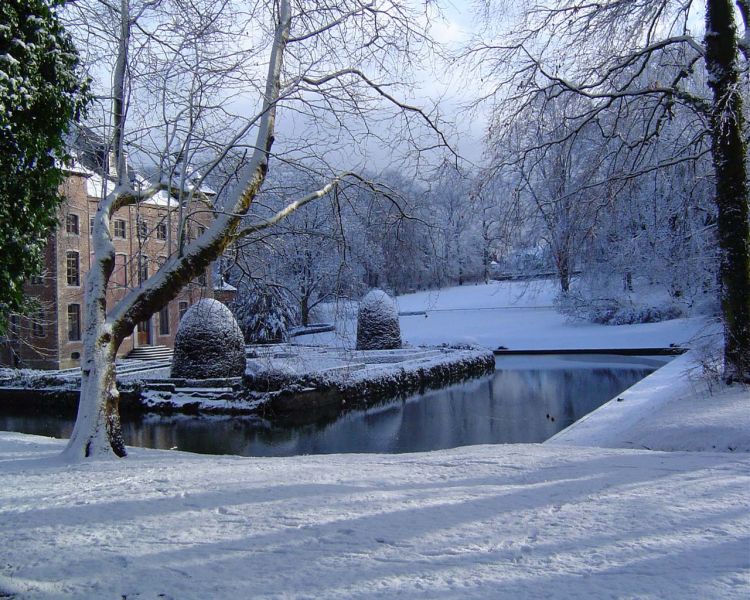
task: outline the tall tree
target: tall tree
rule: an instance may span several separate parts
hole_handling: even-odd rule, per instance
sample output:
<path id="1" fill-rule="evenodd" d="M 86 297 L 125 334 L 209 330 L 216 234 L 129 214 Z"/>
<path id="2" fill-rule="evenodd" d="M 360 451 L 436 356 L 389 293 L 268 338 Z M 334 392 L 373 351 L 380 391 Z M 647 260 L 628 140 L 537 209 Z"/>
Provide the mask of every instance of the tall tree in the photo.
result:
<path id="1" fill-rule="evenodd" d="M 738 43 L 733 7 L 731 0 L 708 0 L 706 7 L 705 60 L 708 76 L 708 85 L 713 92 L 711 115 L 712 154 L 715 174 L 718 235 L 721 252 L 719 271 L 722 285 L 721 298 L 725 340 L 726 378 L 750 380 L 750 224 L 748 211 L 749 193 L 747 169 L 748 160 L 743 111 L 743 89 L 740 83 L 739 49 L 743 47 L 746 76 L 750 65 L 747 60 L 750 48 L 750 3 L 746 0 L 737 0 L 745 24 L 744 45 Z"/>
<path id="2" fill-rule="evenodd" d="M 196 0 L 120 0 L 119 4 L 80 1 L 74 8 L 91 12 L 82 23 L 89 26 L 98 19 L 103 26 L 85 30 L 89 40 L 100 39 L 96 52 L 103 58 L 96 68 L 103 69 L 111 52 L 110 68 L 101 79 L 113 83 L 105 95 L 112 103 L 103 104 L 113 160 L 114 182 L 96 211 L 92 240 L 95 256 L 85 282 L 85 321 L 80 400 L 75 427 L 65 453 L 72 460 L 101 455 L 126 455 L 120 424 L 114 359 L 121 343 L 139 323 L 160 309 L 236 240 L 268 229 L 301 207 L 335 190 L 351 174 L 345 171 L 332 174 L 323 185 L 289 201 L 269 217 L 248 223 L 246 218 L 276 158 L 272 147 L 282 140 L 283 161 L 311 149 L 309 137 L 298 142 L 276 129 L 279 116 L 304 115 L 328 137 L 367 136 L 369 117 L 383 115 L 374 111 L 379 102 L 408 135 L 407 141 L 419 149 L 418 129 L 430 135 L 429 146 L 445 143 L 435 124 L 423 110 L 397 100 L 394 94 L 400 64 L 413 58 L 413 50 L 427 41 L 420 19 L 399 2 L 329 1 L 312 3 L 284 0 L 236 5 L 230 0 L 220 3 Z M 107 306 L 107 291 L 116 258 L 109 226 L 116 210 L 144 201 L 165 190 L 180 199 L 180 232 L 185 232 L 196 211 L 210 212 L 214 221 L 196 240 L 182 234 L 159 271 L 113 306 Z M 150 157 L 158 172 L 149 186 L 138 186 L 129 178 L 126 156 L 128 147 Z M 208 203 L 201 186 L 210 177 L 219 194 L 215 204 Z M 389 76 L 388 86 L 380 84 L 375 76 Z M 249 96 L 257 92 L 257 103 Z"/>
<path id="3" fill-rule="evenodd" d="M 748 218 L 747 147 L 742 98 L 748 94 L 748 61 L 750 50 L 750 10 L 747 0 L 707 0 L 705 4 L 667 0 L 605 0 L 593 3 L 582 0 L 566 0 L 517 7 L 520 18 L 507 27 L 505 16 L 490 20 L 495 26 L 467 52 L 485 81 L 492 82 L 483 99 L 493 102 L 494 117 L 488 138 L 494 148 L 501 148 L 517 115 L 543 95 L 553 102 L 566 95 L 585 98 L 588 108 L 564 114 L 567 134 L 535 145 L 541 149 L 563 143 L 587 127 L 596 127 L 615 155 L 619 171 L 609 178 L 626 179 L 671 167 L 680 162 L 698 161 L 709 151 L 713 157 L 721 283 L 721 299 L 725 341 L 724 350 L 725 375 L 728 380 L 750 378 L 750 233 Z M 705 5 L 705 39 L 693 35 Z M 662 134 L 669 129 L 673 134 L 665 136 L 671 152 L 651 152 L 662 144 Z M 736 13 L 742 19 L 744 34 L 737 32 Z M 484 4 L 492 15 L 496 3 L 489 1 Z"/>
<path id="4" fill-rule="evenodd" d="M 25 304 L 23 285 L 26 278 L 40 271 L 43 250 L 50 230 L 54 227 L 58 207 L 62 200 L 58 188 L 63 179 L 62 164 L 66 155 L 64 137 L 71 123 L 79 116 L 87 101 L 87 86 L 80 76 L 78 55 L 69 35 L 63 29 L 56 12 L 63 0 L 6 0 L 0 6 L 0 224 L 0 257 L 0 331 L 4 329 L 8 312 L 22 310 Z"/>

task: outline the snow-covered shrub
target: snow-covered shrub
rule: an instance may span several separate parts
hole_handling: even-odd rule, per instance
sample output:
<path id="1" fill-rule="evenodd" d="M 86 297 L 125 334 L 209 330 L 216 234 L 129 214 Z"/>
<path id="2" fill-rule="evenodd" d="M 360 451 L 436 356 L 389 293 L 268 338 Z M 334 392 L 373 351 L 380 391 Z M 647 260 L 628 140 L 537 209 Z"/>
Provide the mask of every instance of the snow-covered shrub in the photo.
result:
<path id="1" fill-rule="evenodd" d="M 287 340 L 290 327 L 298 322 L 298 314 L 294 299 L 280 287 L 265 285 L 256 285 L 241 287 L 231 308 L 241 328 L 246 343 L 279 343 Z"/>
<path id="2" fill-rule="evenodd" d="M 612 325 L 620 325 L 658 322 L 686 316 L 683 308 L 673 302 L 665 301 L 659 302 L 652 305 L 646 304 L 640 305 L 629 302 L 624 302 L 615 298 L 600 298 L 596 299 L 584 298 L 577 293 L 560 294 L 556 300 L 556 306 L 561 313 L 571 317 L 599 324 Z"/>
<path id="3" fill-rule="evenodd" d="M 271 391 L 281 389 L 295 381 L 299 376 L 295 369 L 288 365 L 269 362 L 264 362 L 256 360 L 249 360 L 247 366 L 244 380 L 249 389 L 260 391 Z"/>
<path id="4" fill-rule="evenodd" d="M 193 305 L 185 314 L 181 321 L 176 334 L 171 376 L 176 377 L 195 379 L 222 377 L 236 377 L 244 375 L 246 363 L 244 341 L 242 332 L 231 311 L 222 303 L 213 299 L 204 299 Z"/>
<path id="5" fill-rule="evenodd" d="M 357 323 L 357 350 L 369 350 L 396 349 L 402 346 L 397 306 L 393 299 L 383 291 L 378 289 L 373 289 L 360 301 Z"/>

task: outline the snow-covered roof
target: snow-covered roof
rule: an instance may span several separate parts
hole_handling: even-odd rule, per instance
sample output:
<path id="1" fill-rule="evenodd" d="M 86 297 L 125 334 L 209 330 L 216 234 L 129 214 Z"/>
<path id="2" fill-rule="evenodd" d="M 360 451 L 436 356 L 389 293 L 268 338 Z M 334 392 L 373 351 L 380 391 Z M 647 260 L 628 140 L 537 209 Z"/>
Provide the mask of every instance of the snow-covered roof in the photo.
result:
<path id="1" fill-rule="evenodd" d="M 86 168 L 77 160 L 74 158 L 64 163 L 58 160 L 55 161 L 57 167 L 63 170 L 65 173 L 74 174 L 85 176 L 89 176 L 93 173 Z"/>
<path id="2" fill-rule="evenodd" d="M 88 176 L 87 183 L 87 196 L 95 198 L 102 198 L 113 191 L 115 184 L 112 180 L 108 178 L 104 180 L 101 175 L 92 172 L 86 169 L 82 169 Z M 149 198 L 144 200 L 143 204 L 166 207 L 167 206 L 174 208 L 179 207 L 179 202 L 168 194 L 166 190 L 161 190 Z M 152 184 L 139 175 L 136 179 L 136 186 L 139 182 L 143 188 Z"/>
<path id="3" fill-rule="evenodd" d="M 222 279 L 216 282 L 213 289 L 216 291 L 237 291 L 237 287 L 235 287 Z"/>
<path id="4" fill-rule="evenodd" d="M 211 188 L 204 183 L 198 187 L 198 191 L 206 195 L 215 196 L 217 192 Z M 195 182 L 196 177 L 193 175 L 187 178 L 185 189 L 189 191 L 192 191 L 196 189 Z"/>
<path id="5" fill-rule="evenodd" d="M 114 190 L 114 182 L 108 179 L 105 180 L 101 175 L 91 172 L 91 173 L 86 182 L 88 196 L 94 198 L 103 198 Z"/>
<path id="6" fill-rule="evenodd" d="M 168 192 L 164 190 L 161 190 L 149 198 L 143 201 L 144 204 L 148 204 L 158 206 L 169 206 L 175 208 L 179 206 L 179 202 L 168 194 Z"/>

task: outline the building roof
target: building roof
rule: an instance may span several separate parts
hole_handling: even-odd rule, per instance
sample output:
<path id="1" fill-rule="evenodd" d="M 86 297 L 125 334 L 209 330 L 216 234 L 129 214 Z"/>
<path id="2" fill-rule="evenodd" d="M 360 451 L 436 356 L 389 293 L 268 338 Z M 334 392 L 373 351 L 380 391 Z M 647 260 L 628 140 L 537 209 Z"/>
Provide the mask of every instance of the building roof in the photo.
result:
<path id="1" fill-rule="evenodd" d="M 78 125 L 68 137 L 68 146 L 73 157 L 72 163 L 64 168 L 67 172 L 87 176 L 87 196 L 94 198 L 101 198 L 110 193 L 114 188 L 114 179 L 104 174 L 109 172 L 110 155 L 110 147 L 99 134 L 90 128 Z M 143 189 L 149 187 L 155 179 L 136 169 L 126 156 L 126 166 L 128 178 L 136 189 Z M 163 190 L 142 202 L 157 206 L 179 207 L 178 199 Z M 185 191 L 191 192 L 195 190 L 200 177 L 198 171 L 192 171 L 186 179 Z M 200 184 L 199 191 L 207 196 L 216 196 L 216 191 L 206 185 Z M 173 187 L 179 187 L 178 177 L 173 177 Z"/>
<path id="2" fill-rule="evenodd" d="M 237 288 L 222 279 L 220 279 L 215 282 L 213 289 L 216 291 L 237 291 Z"/>

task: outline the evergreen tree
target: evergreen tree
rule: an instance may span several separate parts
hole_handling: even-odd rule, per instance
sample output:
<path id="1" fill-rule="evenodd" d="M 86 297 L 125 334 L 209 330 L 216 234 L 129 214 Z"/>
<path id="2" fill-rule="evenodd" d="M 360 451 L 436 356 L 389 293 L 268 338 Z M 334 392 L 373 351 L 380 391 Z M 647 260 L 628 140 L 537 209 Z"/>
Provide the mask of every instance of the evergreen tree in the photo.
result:
<path id="1" fill-rule="evenodd" d="M 55 11 L 63 0 L 3 0 L 0 7 L 0 257 L 0 332 L 5 328 L 8 314 L 24 308 L 23 283 L 27 277 L 40 272 L 43 250 L 50 230 L 55 224 L 56 213 L 62 198 L 57 190 L 63 179 L 61 164 L 65 157 L 64 136 L 71 122 L 77 118 L 87 102 L 87 86 L 78 73 L 78 55 L 72 41 L 59 22 Z"/>

